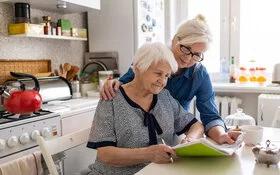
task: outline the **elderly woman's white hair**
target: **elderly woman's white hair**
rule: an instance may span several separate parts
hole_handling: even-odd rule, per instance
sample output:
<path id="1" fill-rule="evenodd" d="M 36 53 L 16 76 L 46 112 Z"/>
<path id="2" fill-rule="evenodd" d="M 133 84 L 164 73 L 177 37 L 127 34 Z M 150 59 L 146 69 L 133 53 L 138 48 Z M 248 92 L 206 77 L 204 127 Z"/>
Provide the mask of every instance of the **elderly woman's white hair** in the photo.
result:
<path id="1" fill-rule="evenodd" d="M 133 65 L 132 67 L 135 73 L 135 68 L 136 68 L 141 72 L 145 72 L 153 63 L 157 64 L 157 62 L 161 61 L 165 61 L 170 65 L 172 73 L 174 73 L 177 71 L 178 67 L 178 65 L 170 49 L 165 45 L 159 42 L 156 42 L 152 43 L 147 43 L 141 46 L 136 52 L 135 57 L 134 55 Z"/>
<path id="2" fill-rule="evenodd" d="M 208 47 L 208 45 L 211 41 L 212 43 L 212 35 L 210 30 L 208 24 L 207 24 L 204 16 L 200 14 L 199 14 L 193 19 L 185 21 L 178 26 L 177 32 L 174 36 L 173 40 L 178 43 L 175 44 L 189 45 L 200 42 L 202 43 L 206 43 Z"/>

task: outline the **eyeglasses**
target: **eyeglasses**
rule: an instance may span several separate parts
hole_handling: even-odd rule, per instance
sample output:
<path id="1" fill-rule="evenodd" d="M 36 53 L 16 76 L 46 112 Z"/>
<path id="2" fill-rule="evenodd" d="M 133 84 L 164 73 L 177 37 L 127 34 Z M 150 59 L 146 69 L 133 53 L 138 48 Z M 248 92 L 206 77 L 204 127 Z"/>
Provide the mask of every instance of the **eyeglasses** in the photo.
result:
<path id="1" fill-rule="evenodd" d="M 204 57 L 203 53 L 195 53 L 191 51 L 191 48 L 183 45 L 180 45 L 180 48 L 181 52 L 182 52 L 186 55 L 191 55 L 193 60 L 197 61 L 195 62 L 199 62 L 203 61 Z"/>

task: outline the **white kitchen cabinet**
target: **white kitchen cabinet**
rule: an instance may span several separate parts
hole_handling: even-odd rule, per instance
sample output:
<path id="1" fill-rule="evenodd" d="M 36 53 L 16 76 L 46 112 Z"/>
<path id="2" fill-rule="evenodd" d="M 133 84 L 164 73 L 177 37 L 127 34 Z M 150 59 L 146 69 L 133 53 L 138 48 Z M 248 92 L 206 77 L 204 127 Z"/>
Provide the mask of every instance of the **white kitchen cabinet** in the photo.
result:
<path id="1" fill-rule="evenodd" d="M 58 13 L 66 14 L 71 13 L 87 12 L 93 10 L 93 9 L 98 10 L 100 10 L 100 0 L 66 0 L 62 1 L 56 0 L 18 0 L 17 2 L 22 2 L 29 3 L 31 8 L 39 9 L 43 10 L 52 11 Z M 66 8 L 58 8 L 57 5 L 65 2 L 66 6 Z M 0 0 L 0 2 L 13 3 L 15 3 L 16 2 L 13 0 Z"/>
<path id="2" fill-rule="evenodd" d="M 100 10 L 100 0 L 65 0 L 63 1 L 68 2 L 70 3 L 79 5 L 91 8 Z"/>

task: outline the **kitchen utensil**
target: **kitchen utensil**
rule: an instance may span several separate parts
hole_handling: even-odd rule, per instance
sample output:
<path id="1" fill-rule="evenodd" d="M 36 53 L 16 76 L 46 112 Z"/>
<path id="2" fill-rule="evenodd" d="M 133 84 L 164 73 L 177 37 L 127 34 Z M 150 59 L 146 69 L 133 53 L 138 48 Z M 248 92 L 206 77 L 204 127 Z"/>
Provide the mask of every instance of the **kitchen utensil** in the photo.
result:
<path id="1" fill-rule="evenodd" d="M 75 76 L 78 72 L 80 68 L 77 66 L 71 66 L 71 70 L 67 73 L 66 78 L 68 81 L 71 81 Z"/>
<path id="2" fill-rule="evenodd" d="M 273 71 L 272 78 L 272 83 L 275 83 L 280 84 L 280 63 L 276 63 L 278 64 L 275 64 Z"/>
<path id="3" fill-rule="evenodd" d="M 237 126 L 248 125 L 256 125 L 255 119 L 252 117 L 243 113 L 243 109 L 241 108 L 237 108 L 237 112 L 233 114 L 226 117 L 225 116 L 225 120 L 224 120 L 226 125 L 229 126 L 235 126 L 239 125 Z"/>
<path id="4" fill-rule="evenodd" d="M 60 76 L 64 78 L 66 78 L 66 75 L 67 73 L 64 68 L 62 64 L 61 63 L 59 67 L 60 71 Z"/>
<path id="5" fill-rule="evenodd" d="M 20 81 L 18 81 L 21 85 L 20 84 L 20 89 L 11 91 L 10 92 L 5 89 L 0 92 L 0 93 L 4 98 L 4 106 L 7 111 L 14 114 L 29 114 L 33 112 L 37 111 L 41 109 L 42 102 L 42 98 L 40 94 L 39 93 L 40 88 L 39 83 L 36 77 L 32 76 L 34 75 L 20 73 L 10 72 L 12 76 L 21 78 L 24 77 L 30 78 L 34 81 L 35 87 L 31 90 L 26 90 L 25 88 L 25 84 Z"/>
<path id="6" fill-rule="evenodd" d="M 72 65 L 69 63 L 65 63 L 63 67 L 66 72 L 67 70 L 67 72 L 71 70 Z"/>
<path id="7" fill-rule="evenodd" d="M 55 69 L 54 72 L 55 72 L 55 76 L 59 76 L 59 73 L 57 69 Z"/>
<path id="8" fill-rule="evenodd" d="M 257 145 L 251 149 L 256 159 L 257 164 L 258 163 L 262 163 L 267 164 L 267 168 L 268 167 L 272 164 L 273 164 L 277 165 L 280 159 L 280 149 L 269 140 L 267 140 L 265 144 L 266 145 Z"/>

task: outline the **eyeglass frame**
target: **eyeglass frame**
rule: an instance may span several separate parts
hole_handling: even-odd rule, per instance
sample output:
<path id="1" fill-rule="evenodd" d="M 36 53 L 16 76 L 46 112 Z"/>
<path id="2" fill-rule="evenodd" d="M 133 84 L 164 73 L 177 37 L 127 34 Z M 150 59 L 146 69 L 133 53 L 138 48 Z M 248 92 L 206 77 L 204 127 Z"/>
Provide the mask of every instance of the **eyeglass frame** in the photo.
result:
<path id="1" fill-rule="evenodd" d="M 201 57 L 198 53 L 195 53 L 191 51 L 191 47 L 183 46 L 185 45 L 180 44 L 180 51 L 185 55 L 191 55 L 192 59 L 196 61 L 196 62 L 200 62 L 204 60 L 204 55 L 205 54 L 201 53 Z M 182 48 L 186 49 L 190 52 L 189 53 L 185 53 L 182 49 Z M 196 60 L 193 56 L 196 56 L 200 58 L 200 60 Z"/>

